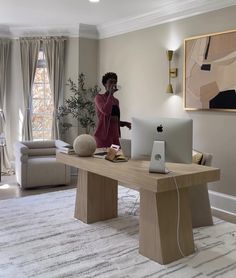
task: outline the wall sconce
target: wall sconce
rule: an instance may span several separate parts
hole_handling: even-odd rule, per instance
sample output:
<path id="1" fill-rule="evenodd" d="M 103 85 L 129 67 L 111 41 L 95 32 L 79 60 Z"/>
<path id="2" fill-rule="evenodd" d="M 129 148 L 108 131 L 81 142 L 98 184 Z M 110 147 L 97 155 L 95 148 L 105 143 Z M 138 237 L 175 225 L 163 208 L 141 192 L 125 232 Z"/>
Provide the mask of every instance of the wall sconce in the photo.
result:
<path id="1" fill-rule="evenodd" d="M 173 88 L 171 82 L 171 78 L 173 78 L 177 77 L 178 72 L 177 68 L 171 68 L 171 63 L 174 51 L 172 50 L 167 50 L 167 58 L 169 62 L 169 69 L 168 67 L 169 72 L 168 77 L 169 75 L 169 84 L 168 84 L 166 92 L 169 93 L 173 94 Z"/>

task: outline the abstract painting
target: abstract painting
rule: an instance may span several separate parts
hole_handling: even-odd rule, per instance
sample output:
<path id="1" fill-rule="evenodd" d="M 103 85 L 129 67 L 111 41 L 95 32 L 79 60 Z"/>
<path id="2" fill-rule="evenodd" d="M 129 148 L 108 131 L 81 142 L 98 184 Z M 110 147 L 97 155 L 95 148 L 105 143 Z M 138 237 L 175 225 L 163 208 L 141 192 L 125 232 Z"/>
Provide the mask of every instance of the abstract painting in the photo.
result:
<path id="1" fill-rule="evenodd" d="M 236 111 L 236 30 L 230 31 L 185 39 L 184 45 L 185 47 L 184 83 L 184 108 L 187 110 L 213 110 Z"/>

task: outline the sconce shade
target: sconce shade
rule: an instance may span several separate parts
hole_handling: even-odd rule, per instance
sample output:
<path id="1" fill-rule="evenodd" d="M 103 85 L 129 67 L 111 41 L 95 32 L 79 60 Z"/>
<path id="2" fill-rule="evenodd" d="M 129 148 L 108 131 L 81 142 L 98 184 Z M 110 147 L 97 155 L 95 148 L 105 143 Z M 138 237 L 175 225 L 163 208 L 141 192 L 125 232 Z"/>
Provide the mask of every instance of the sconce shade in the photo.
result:
<path id="1" fill-rule="evenodd" d="M 167 50 L 167 57 L 168 61 L 171 61 L 172 59 L 173 54 L 173 50 Z"/>
<path id="2" fill-rule="evenodd" d="M 171 84 L 168 84 L 167 88 L 166 93 L 173 94 L 173 88 Z"/>

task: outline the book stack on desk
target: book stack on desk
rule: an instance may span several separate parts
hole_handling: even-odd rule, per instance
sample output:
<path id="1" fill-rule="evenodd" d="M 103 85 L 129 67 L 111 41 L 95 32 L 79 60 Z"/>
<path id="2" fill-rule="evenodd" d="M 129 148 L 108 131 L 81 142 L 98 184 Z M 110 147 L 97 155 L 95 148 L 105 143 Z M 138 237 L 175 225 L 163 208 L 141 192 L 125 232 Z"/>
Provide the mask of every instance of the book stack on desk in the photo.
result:
<path id="1" fill-rule="evenodd" d="M 60 147 L 59 151 L 63 153 L 70 154 L 74 154 L 75 152 L 73 148 L 73 146 L 69 145 L 65 145 L 67 146 Z"/>
<path id="2" fill-rule="evenodd" d="M 94 153 L 93 156 L 93 157 L 98 158 L 105 159 L 106 155 L 107 155 L 107 151 L 98 151 Z"/>

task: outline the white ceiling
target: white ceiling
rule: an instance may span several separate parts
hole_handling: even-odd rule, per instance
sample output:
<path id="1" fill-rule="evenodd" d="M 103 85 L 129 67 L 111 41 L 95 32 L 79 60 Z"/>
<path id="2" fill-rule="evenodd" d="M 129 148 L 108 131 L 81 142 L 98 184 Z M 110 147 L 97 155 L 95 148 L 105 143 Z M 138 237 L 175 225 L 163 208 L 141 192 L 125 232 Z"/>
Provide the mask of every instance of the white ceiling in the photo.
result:
<path id="1" fill-rule="evenodd" d="M 78 34 L 79 24 L 85 24 L 82 26 L 93 25 L 98 31 L 100 37 L 107 37 L 159 24 L 165 22 L 231 6 L 236 4 L 236 0 L 102 0 L 98 3 L 91 3 L 87 0 L 0 0 L 0 34 L 16 35 L 45 32 L 51 30 L 55 33 L 65 33 L 74 35 Z M 93 29 L 89 28 L 84 28 L 88 31 Z M 94 30 L 91 34 L 95 35 Z"/>

